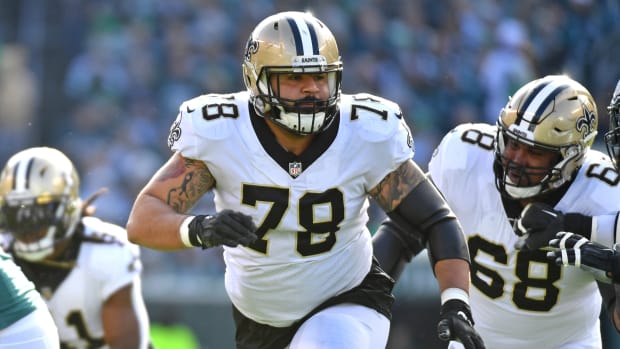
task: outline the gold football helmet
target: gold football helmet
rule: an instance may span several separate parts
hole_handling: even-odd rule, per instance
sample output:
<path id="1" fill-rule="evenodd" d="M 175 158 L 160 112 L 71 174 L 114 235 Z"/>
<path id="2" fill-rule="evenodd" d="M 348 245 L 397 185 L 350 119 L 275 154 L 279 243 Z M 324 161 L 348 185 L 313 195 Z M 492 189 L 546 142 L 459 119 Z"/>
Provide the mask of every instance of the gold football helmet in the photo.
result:
<path id="1" fill-rule="evenodd" d="M 342 74 L 342 66 L 335 37 L 327 27 L 310 13 L 289 11 L 273 15 L 260 22 L 252 32 L 247 42 L 243 67 L 244 81 L 254 108 L 260 116 L 269 118 L 285 129 L 295 134 L 308 135 L 322 131 L 330 125 L 338 111 L 338 103 L 340 98 Z M 329 85 L 330 96 L 325 100 L 299 101 L 287 99 L 279 96 L 279 92 L 270 85 L 273 78 L 279 79 L 283 74 L 326 74 Z M 312 107 L 307 106 L 311 103 Z"/>
<path id="2" fill-rule="evenodd" d="M 605 135 L 605 141 L 608 153 L 617 170 L 620 165 L 620 81 L 618 81 L 610 103 L 607 109 L 609 117 L 609 130 Z"/>
<path id="3" fill-rule="evenodd" d="M 552 75 L 530 82 L 519 89 L 500 112 L 499 119 L 497 123 L 498 129 L 495 142 L 495 156 L 494 169 L 497 186 L 501 193 L 516 199 L 533 197 L 557 188 L 569 181 L 580 167 L 586 152 L 591 146 L 597 133 L 598 120 L 596 104 L 588 90 L 579 83 L 565 75 Z M 511 138 L 520 143 L 539 149 L 556 153 L 559 161 L 550 168 L 537 168 L 520 165 L 504 157 L 507 138 Z M 539 183 L 531 183 L 527 180 L 512 181 L 508 176 L 508 172 L 517 173 L 523 178 L 541 174 L 545 176 Z"/>
<path id="4" fill-rule="evenodd" d="M 80 218 L 81 208 L 81 200 L 79 196 L 79 179 L 77 171 L 71 161 L 60 151 L 52 148 L 44 147 L 34 147 L 19 152 L 11 157 L 0 174 L 0 211 L 2 215 L 2 229 L 14 236 L 14 250 L 17 256 L 32 261 L 40 260 L 50 255 L 54 250 L 55 244 L 71 236 Z"/>

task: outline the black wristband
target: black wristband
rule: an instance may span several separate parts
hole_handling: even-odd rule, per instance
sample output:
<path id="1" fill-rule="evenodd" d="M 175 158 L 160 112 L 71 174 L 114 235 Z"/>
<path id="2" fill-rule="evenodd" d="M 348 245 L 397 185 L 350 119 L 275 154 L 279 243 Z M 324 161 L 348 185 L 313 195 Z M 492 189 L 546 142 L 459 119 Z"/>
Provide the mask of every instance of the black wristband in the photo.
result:
<path id="1" fill-rule="evenodd" d="M 566 213 L 564 220 L 564 230 L 581 235 L 587 238 L 587 239 L 591 239 L 592 231 L 592 217 L 576 213 Z"/>

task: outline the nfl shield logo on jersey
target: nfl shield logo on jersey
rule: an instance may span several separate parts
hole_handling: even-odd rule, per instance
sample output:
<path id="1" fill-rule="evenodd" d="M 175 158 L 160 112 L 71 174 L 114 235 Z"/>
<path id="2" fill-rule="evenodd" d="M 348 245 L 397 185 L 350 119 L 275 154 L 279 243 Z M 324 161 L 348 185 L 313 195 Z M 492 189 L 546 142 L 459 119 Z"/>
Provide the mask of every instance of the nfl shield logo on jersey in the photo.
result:
<path id="1" fill-rule="evenodd" d="M 295 178 L 301 174 L 302 170 L 302 163 L 300 162 L 290 162 L 289 165 L 289 174 L 293 177 Z"/>

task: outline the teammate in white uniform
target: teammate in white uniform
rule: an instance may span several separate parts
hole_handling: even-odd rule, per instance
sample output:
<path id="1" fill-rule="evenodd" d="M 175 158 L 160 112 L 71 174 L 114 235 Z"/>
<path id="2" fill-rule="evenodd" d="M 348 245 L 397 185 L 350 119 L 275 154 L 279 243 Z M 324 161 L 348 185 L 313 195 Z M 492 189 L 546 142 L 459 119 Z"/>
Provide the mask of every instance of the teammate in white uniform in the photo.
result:
<path id="1" fill-rule="evenodd" d="M 471 315 L 468 305 L 468 255 L 461 228 L 444 201 L 413 161 L 413 139 L 397 104 L 369 94 L 340 95 L 342 68 L 335 39 L 327 27 L 309 13 L 284 12 L 266 18 L 253 31 L 247 44 L 243 70 L 247 91 L 229 94 L 206 94 L 184 102 L 170 132 L 169 145 L 174 154 L 139 194 L 130 215 L 127 228 L 131 240 L 142 245 L 162 250 L 223 245 L 226 265 L 225 286 L 234 306 L 233 313 L 237 328 L 236 340 L 238 348 L 382 348 L 387 344 L 393 281 L 374 263 L 370 234 L 367 228 L 369 197 L 373 197 L 395 219 L 419 228 L 429 240 L 436 257 L 435 269 L 441 290 L 443 303 L 439 333 L 442 337 L 462 340 L 470 348 L 482 348 L 483 344 L 471 326 Z M 217 214 L 211 216 L 189 216 L 185 213 L 210 189 L 214 191 Z"/>
<path id="2" fill-rule="evenodd" d="M 36 147 L 21 151 L 11 157 L 0 175 L 0 196 L 5 228 L 12 237 L 8 251 L 13 255 L 14 259 L 44 298 L 57 326 L 62 347 L 79 348 L 147 348 L 149 322 L 141 291 L 140 274 L 142 269 L 138 246 L 130 243 L 123 228 L 89 216 L 95 211 L 89 200 L 83 203 L 79 197 L 79 177 L 71 161 L 59 150 L 46 147 Z"/>
<path id="3" fill-rule="evenodd" d="M 460 220 L 466 233 L 472 262 L 471 269 L 472 277 L 471 299 L 476 327 L 489 347 L 506 349 L 539 348 L 602 348 L 598 317 L 601 307 L 601 297 L 594 274 L 577 268 L 563 268 L 547 258 L 546 251 L 538 248 L 547 246 L 548 239 L 537 245 L 530 239 L 526 246 L 515 232 L 518 218 L 524 206 L 531 202 L 545 203 L 558 212 L 572 212 L 590 216 L 615 213 L 620 210 L 620 194 L 619 177 L 608 157 L 590 148 L 596 134 L 597 122 L 596 106 L 589 92 L 577 82 L 565 76 L 548 76 L 529 83 L 520 88 L 501 111 L 497 125 L 475 124 L 460 125 L 445 136 L 429 163 L 429 174 Z M 452 342 L 450 348 L 460 348 L 458 344 Z"/>

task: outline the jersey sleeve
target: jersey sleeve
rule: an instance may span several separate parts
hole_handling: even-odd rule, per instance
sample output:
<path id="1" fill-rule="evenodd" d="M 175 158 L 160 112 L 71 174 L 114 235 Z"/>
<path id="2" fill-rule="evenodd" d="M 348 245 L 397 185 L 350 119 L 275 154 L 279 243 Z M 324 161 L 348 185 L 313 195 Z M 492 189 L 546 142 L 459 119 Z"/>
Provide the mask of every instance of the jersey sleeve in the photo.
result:
<path id="1" fill-rule="evenodd" d="M 341 116 L 350 120 L 355 129 L 355 133 L 358 138 L 360 152 L 359 156 L 364 156 L 373 164 L 366 169 L 366 180 L 370 189 L 377 185 L 381 180 L 405 161 L 414 158 L 414 143 L 411 131 L 402 114 L 400 107 L 392 101 L 376 96 L 368 94 L 343 95 L 341 106 Z"/>
<path id="2" fill-rule="evenodd" d="M 168 146 L 171 151 L 180 153 L 183 157 L 196 159 L 200 157 L 200 153 L 204 151 L 205 141 L 226 139 L 233 132 L 234 120 L 247 111 L 247 100 L 243 94 L 231 94 L 227 95 L 217 94 L 207 94 L 192 99 L 182 103 L 176 118 L 170 128 L 168 139 Z"/>
<path id="3" fill-rule="evenodd" d="M 620 176 L 614 168 L 613 164 L 607 155 L 590 148 L 587 152 L 583 163 L 569 190 L 558 204 L 556 208 L 563 212 L 579 212 L 593 217 L 591 236 L 591 240 L 610 247 L 620 242 L 620 203 L 618 199 L 620 195 Z"/>
<path id="4" fill-rule="evenodd" d="M 112 224 L 99 221 L 96 227 L 97 235 L 105 242 L 99 242 L 93 243 L 85 242 L 88 246 L 88 262 L 100 285 L 99 289 L 101 299 L 106 299 L 121 288 L 134 282 L 139 278 L 143 268 L 141 263 L 139 247 L 126 239 L 126 232 L 122 227 Z"/>
<path id="5" fill-rule="evenodd" d="M 371 166 L 367 176 L 371 188 L 373 188 L 390 173 L 397 169 L 403 163 L 408 160 L 413 159 L 414 153 L 413 140 L 409 128 L 403 119 L 398 122 L 398 126 L 393 134 L 383 142 L 386 143 L 381 147 L 376 148 L 386 148 L 385 153 L 379 154 L 372 158 L 377 159 L 377 166 Z"/>
<path id="6" fill-rule="evenodd" d="M 133 283 L 139 278 L 142 270 L 142 265 L 139 254 L 139 250 L 137 246 L 128 242 L 123 244 L 121 248 L 117 248 L 115 252 L 110 254 L 109 256 L 116 256 L 114 260 L 108 259 L 110 268 L 102 275 L 106 278 L 102 288 L 102 298 L 107 299 L 114 293 L 125 286 Z"/>

